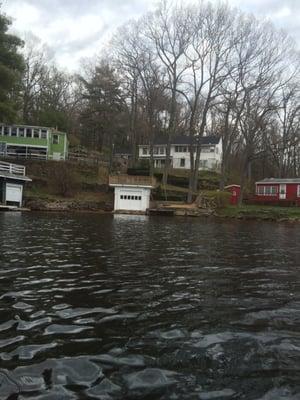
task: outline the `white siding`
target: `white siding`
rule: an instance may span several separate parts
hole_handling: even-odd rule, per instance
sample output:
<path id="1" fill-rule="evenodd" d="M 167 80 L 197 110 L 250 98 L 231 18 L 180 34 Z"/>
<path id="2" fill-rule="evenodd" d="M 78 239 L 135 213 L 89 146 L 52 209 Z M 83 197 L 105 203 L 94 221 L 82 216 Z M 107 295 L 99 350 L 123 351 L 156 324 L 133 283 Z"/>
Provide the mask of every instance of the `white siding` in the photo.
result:
<path id="1" fill-rule="evenodd" d="M 117 210 L 136 211 L 140 211 L 145 212 L 148 207 L 149 209 L 150 199 L 150 188 L 141 188 L 125 186 L 120 187 L 115 187 L 114 200 L 114 209 Z"/>
<path id="2" fill-rule="evenodd" d="M 217 145 L 209 145 L 203 146 L 200 157 L 200 169 L 210 169 L 212 170 L 220 168 L 220 166 L 222 159 L 222 141 L 221 139 Z M 177 169 L 190 169 L 190 154 L 188 149 L 188 145 L 172 145 L 170 150 L 171 162 L 172 167 Z M 149 159 L 150 157 L 149 150 L 150 152 L 150 145 L 139 145 L 139 159 Z M 161 146 L 155 146 L 160 150 L 154 153 L 155 166 L 156 167 L 161 167 L 162 165 L 161 160 L 165 160 L 165 154 L 161 154 L 160 151 Z M 175 151 L 177 150 L 186 150 L 188 151 Z"/>

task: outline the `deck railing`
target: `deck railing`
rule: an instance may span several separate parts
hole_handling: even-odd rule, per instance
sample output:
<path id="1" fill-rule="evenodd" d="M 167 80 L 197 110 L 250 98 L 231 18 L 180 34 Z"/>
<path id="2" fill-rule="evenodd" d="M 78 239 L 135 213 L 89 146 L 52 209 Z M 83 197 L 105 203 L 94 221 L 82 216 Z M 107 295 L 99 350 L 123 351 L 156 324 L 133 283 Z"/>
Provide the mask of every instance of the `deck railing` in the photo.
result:
<path id="1" fill-rule="evenodd" d="M 155 187 L 156 183 L 156 182 L 155 178 L 148 176 L 143 176 L 123 175 L 114 175 L 109 177 L 109 184 L 112 185 L 131 185 L 150 186 Z"/>
<path id="2" fill-rule="evenodd" d="M 0 161 L 0 171 L 10 174 L 15 175 L 20 175 L 25 176 L 25 166 L 18 165 Z"/>

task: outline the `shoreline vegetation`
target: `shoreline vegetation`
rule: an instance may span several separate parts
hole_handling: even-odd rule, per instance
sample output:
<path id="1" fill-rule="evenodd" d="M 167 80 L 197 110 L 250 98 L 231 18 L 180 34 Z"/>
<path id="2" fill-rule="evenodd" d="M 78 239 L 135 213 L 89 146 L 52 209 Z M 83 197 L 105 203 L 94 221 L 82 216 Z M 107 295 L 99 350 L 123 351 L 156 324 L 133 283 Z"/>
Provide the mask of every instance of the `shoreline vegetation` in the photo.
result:
<path id="1" fill-rule="evenodd" d="M 44 161 L 27 161 L 26 166 L 29 176 L 34 180 L 25 188 L 25 207 L 34 211 L 57 212 L 82 212 L 113 213 L 113 190 L 108 187 L 108 168 L 90 166 L 68 162 L 62 164 L 58 162 L 45 163 Z M 160 183 L 153 194 L 155 207 L 162 207 L 166 209 L 174 209 L 174 216 L 201 217 L 215 217 L 225 219 L 287 221 L 300 222 L 300 207 L 288 207 L 255 205 L 229 206 L 229 193 L 218 192 L 219 177 L 217 173 L 200 171 L 199 190 L 195 193 L 196 199 L 193 204 L 188 204 L 183 200 L 187 193 L 187 179 L 182 171 L 178 172 L 174 170 L 168 185 L 164 186 Z M 160 182 L 160 173 L 158 170 L 157 175 L 158 182 Z"/>

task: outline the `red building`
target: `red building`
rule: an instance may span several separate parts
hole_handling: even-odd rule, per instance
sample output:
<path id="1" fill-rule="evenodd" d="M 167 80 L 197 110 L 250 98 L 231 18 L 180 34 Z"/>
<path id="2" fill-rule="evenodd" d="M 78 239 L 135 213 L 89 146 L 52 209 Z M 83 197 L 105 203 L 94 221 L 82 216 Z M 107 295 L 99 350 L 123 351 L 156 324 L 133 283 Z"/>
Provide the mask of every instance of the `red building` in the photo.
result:
<path id="1" fill-rule="evenodd" d="M 255 200 L 262 203 L 295 205 L 300 206 L 300 178 L 289 179 L 266 178 L 266 179 L 256 182 Z"/>
<path id="2" fill-rule="evenodd" d="M 230 202 L 231 205 L 237 205 L 240 197 L 241 188 L 240 185 L 234 184 L 233 184 L 226 186 L 224 189 L 229 192 L 231 193 Z"/>

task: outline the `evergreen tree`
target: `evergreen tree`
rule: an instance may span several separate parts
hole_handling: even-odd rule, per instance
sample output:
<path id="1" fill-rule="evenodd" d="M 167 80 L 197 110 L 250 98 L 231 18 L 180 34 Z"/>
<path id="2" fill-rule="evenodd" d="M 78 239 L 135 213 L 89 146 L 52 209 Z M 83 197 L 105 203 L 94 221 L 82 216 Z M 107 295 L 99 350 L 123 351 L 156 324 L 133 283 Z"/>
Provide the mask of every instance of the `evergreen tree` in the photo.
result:
<path id="1" fill-rule="evenodd" d="M 21 81 L 21 76 L 24 66 L 22 55 L 18 53 L 18 49 L 22 46 L 23 42 L 17 37 L 8 33 L 8 29 L 11 23 L 11 22 L 5 15 L 1 14 L 1 8 L 0 11 L 0 121 L 7 122 L 13 122 L 16 115 L 17 107 L 15 99 L 16 97 L 17 88 Z"/>

